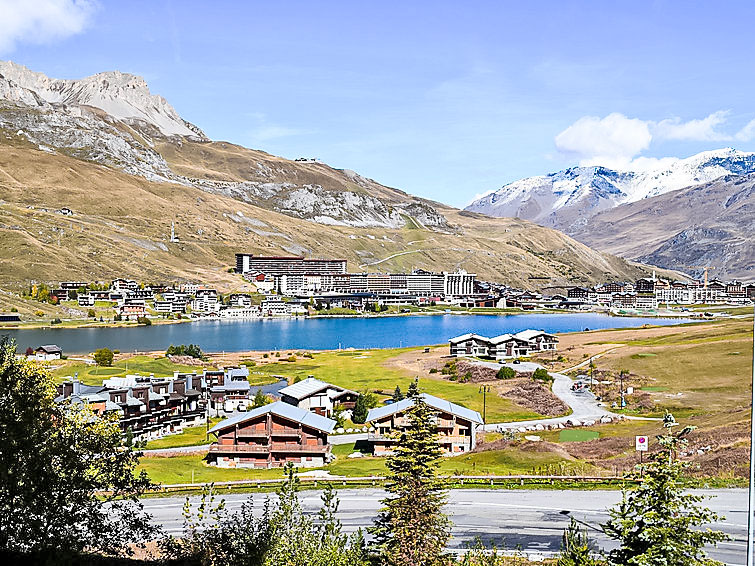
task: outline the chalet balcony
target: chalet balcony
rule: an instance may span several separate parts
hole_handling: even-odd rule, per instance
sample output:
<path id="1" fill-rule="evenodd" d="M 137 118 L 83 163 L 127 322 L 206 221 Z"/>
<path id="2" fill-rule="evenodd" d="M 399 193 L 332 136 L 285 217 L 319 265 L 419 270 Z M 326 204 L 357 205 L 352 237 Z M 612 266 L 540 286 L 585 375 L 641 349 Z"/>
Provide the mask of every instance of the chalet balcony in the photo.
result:
<path id="1" fill-rule="evenodd" d="M 300 437 L 300 430 L 296 428 L 284 427 L 279 428 L 273 428 L 271 432 L 271 436 L 278 437 Z"/>
<path id="2" fill-rule="evenodd" d="M 267 445 L 222 445 L 212 444 L 209 448 L 209 453 L 222 454 L 247 454 L 252 453 L 256 454 L 275 453 L 281 452 L 288 453 L 304 453 L 325 454 L 330 451 L 329 445 L 316 445 L 312 446 L 304 445 L 274 445 L 271 447 Z"/>

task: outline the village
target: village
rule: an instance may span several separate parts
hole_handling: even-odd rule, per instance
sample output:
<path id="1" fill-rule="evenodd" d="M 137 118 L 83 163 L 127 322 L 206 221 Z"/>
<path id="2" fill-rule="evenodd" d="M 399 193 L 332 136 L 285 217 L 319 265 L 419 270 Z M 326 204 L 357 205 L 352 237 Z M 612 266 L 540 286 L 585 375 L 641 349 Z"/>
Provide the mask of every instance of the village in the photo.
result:
<path id="1" fill-rule="evenodd" d="M 599 311 L 617 315 L 658 311 L 684 313 L 692 305 L 747 305 L 755 301 L 755 283 L 724 282 L 717 279 L 698 281 L 672 281 L 653 276 L 630 282 L 608 282 L 592 287 L 577 286 L 556 289 L 550 294 L 541 291 L 518 289 L 492 282 L 478 280 L 475 274 L 460 270 L 445 273 L 414 270 L 409 273 L 348 273 L 345 260 L 260 256 L 236 254 L 235 272 L 242 277 L 242 290 L 224 293 L 198 282 L 165 284 L 146 283 L 120 277 L 109 282 L 63 281 L 55 285 L 32 282 L 24 293 L 25 298 L 60 306 L 67 315 L 66 320 L 81 319 L 104 323 L 135 322 L 142 324 L 207 318 L 234 319 L 336 315 L 409 314 L 417 312 L 450 312 L 465 310 L 472 312 L 488 309 L 532 311 L 536 310 Z M 34 317 L 24 317 L 12 309 L 0 314 L 0 324 L 39 323 Z M 54 317 L 50 324 L 61 323 L 60 317 Z M 37 318 L 45 314 L 38 310 Z"/>

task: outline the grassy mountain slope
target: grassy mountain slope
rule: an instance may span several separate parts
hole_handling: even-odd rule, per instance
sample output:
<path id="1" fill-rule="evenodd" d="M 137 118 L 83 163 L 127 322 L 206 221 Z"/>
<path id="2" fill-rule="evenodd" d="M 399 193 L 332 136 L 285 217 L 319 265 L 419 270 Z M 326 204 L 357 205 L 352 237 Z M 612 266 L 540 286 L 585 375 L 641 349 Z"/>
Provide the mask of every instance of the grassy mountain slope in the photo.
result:
<path id="1" fill-rule="evenodd" d="M 710 272 L 710 277 L 733 278 L 748 281 L 755 281 L 755 243 L 751 235 L 755 229 L 755 174 L 737 176 L 727 176 L 712 182 L 674 191 L 633 203 L 622 205 L 594 216 L 588 224 L 573 234 L 575 238 L 595 248 L 624 257 L 665 267 L 700 274 L 701 270 L 687 267 L 709 265 L 716 268 Z"/>
<path id="2" fill-rule="evenodd" d="M 239 277 L 226 272 L 238 250 L 264 254 L 297 254 L 346 258 L 352 271 L 464 268 L 486 278 L 529 287 L 570 284 L 615 278 L 626 279 L 638 276 L 642 269 L 615 257 L 596 252 L 558 232 L 516 219 L 496 219 L 441 206 L 436 209 L 448 220 L 449 228 L 429 229 L 412 220 L 400 228 L 329 226 L 283 214 L 221 194 L 177 183 L 155 182 L 98 163 L 40 149 L 25 139 L 5 130 L 0 135 L 0 286 L 25 286 L 29 280 L 104 279 L 121 275 L 150 281 L 201 280 L 227 290 L 239 286 Z M 244 159 L 253 151 L 221 143 L 184 145 L 188 154 L 159 147 L 174 168 L 201 168 L 202 176 L 228 177 L 239 173 L 238 154 Z M 299 174 L 307 168 L 315 169 L 318 176 L 338 175 L 325 166 L 297 163 L 255 152 Z M 180 243 L 168 242 L 171 221 L 175 221 Z M 386 198 L 401 200 L 403 193 L 384 188 Z M 64 206 L 75 211 L 71 217 L 54 212 Z M 532 275 L 552 278 L 533 282 L 527 278 Z"/>

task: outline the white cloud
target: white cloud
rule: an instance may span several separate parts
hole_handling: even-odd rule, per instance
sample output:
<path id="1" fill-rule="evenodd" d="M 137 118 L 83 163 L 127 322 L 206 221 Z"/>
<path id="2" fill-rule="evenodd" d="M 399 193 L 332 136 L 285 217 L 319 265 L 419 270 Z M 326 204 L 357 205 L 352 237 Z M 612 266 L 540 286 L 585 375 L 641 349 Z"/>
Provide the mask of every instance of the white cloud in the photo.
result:
<path id="1" fill-rule="evenodd" d="M 742 141 L 744 142 L 753 140 L 755 137 L 755 118 L 747 124 L 734 136 L 737 141 Z"/>
<path id="2" fill-rule="evenodd" d="M 86 27 L 95 8 L 94 2 L 87 0 L 0 0 L 0 53 L 7 53 L 13 51 L 19 42 L 28 42 L 42 44 L 55 40 L 64 38 L 80 33 Z"/>
<path id="3" fill-rule="evenodd" d="M 656 123 L 649 122 L 652 126 L 653 135 L 660 139 L 687 141 L 727 141 L 731 139 L 731 136 L 717 130 L 717 127 L 725 123 L 730 112 L 725 110 L 719 110 L 702 119 L 693 119 L 683 123 L 680 118 L 666 119 Z"/>
<path id="4" fill-rule="evenodd" d="M 730 112 L 726 110 L 719 110 L 703 118 L 684 121 L 677 117 L 656 121 L 631 118 L 619 113 L 612 113 L 603 118 L 592 116 L 584 116 L 556 136 L 554 141 L 557 148 L 562 153 L 579 159 L 580 166 L 601 165 L 614 168 L 642 170 L 669 164 L 677 158 L 651 158 L 639 156 L 655 141 L 706 141 L 711 142 L 734 141 L 749 141 L 755 138 L 755 120 L 751 121 L 740 130 L 733 134 L 722 131 L 721 127 L 727 123 Z"/>
<path id="5" fill-rule="evenodd" d="M 580 160 L 580 164 L 586 166 L 599 164 L 611 167 L 625 166 L 638 154 L 649 147 L 652 137 L 647 121 L 629 118 L 619 113 L 612 113 L 605 117 L 584 116 L 556 136 L 555 143 L 559 151 L 577 156 Z"/>

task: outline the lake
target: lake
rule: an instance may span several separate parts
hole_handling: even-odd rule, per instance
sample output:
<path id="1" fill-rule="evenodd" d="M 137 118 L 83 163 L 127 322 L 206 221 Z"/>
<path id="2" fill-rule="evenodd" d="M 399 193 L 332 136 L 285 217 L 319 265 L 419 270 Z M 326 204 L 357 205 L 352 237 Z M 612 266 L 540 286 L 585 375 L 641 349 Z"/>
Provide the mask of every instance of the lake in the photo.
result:
<path id="1" fill-rule="evenodd" d="M 198 344 L 206 352 L 261 350 L 364 348 L 381 348 L 440 344 L 455 336 L 469 332 L 490 336 L 533 328 L 555 333 L 597 329 L 638 327 L 644 324 L 671 325 L 689 321 L 676 318 L 613 317 L 596 313 L 577 313 L 571 314 L 467 315 L 438 315 L 356 318 L 305 318 L 230 320 L 203 320 L 187 323 L 134 327 L 77 329 L 73 328 L 19 329 L 0 330 L 0 335 L 6 335 L 16 340 L 19 351 L 45 344 L 58 344 L 66 354 L 89 353 L 100 347 L 130 351 L 164 350 L 171 344 Z"/>

